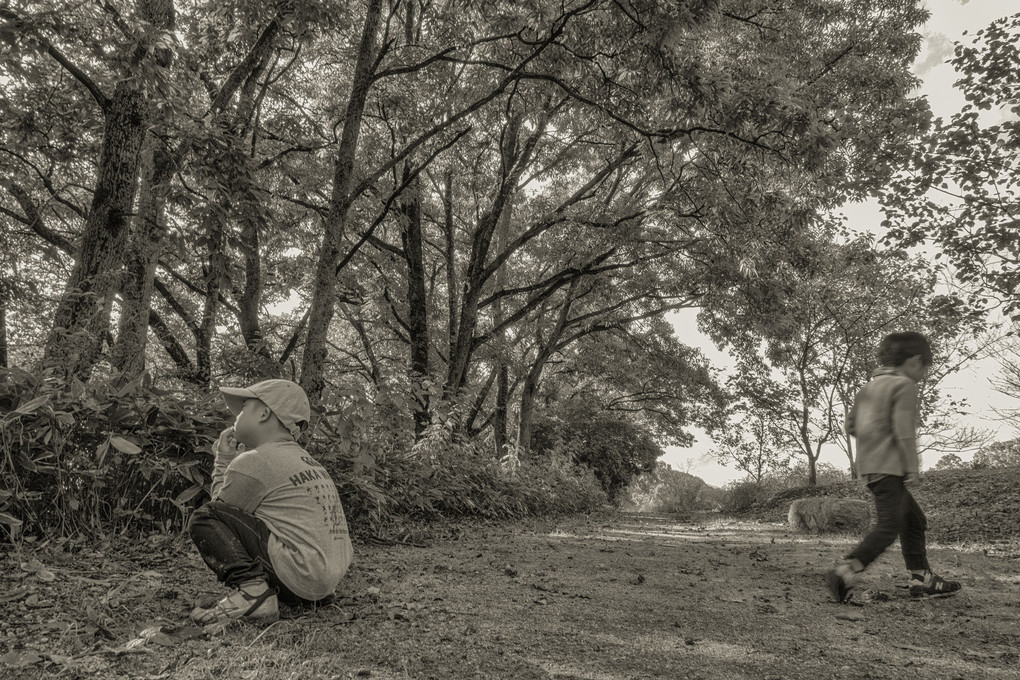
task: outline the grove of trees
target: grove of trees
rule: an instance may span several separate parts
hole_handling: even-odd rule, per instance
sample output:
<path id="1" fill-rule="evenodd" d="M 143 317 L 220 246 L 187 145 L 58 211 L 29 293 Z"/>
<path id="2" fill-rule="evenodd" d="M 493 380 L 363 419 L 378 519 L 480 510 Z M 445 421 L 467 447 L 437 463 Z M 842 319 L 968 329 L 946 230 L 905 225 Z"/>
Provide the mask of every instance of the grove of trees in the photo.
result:
<path id="1" fill-rule="evenodd" d="M 887 186 L 930 117 L 910 72 L 926 13 L 918 0 L 793 0 L 779 5 L 761 0 L 452 0 L 16 1 L 0 12 L 0 365 L 69 385 L 99 381 L 203 395 L 216 385 L 280 376 L 299 380 L 317 407 L 317 432 L 373 470 L 394 450 L 419 451 L 424 440 L 479 444 L 495 459 L 564 455 L 594 471 L 610 495 L 638 471 L 652 469 L 658 445 L 690 443 L 692 425 L 712 430 L 725 424 L 726 393 L 700 354 L 679 342 L 663 316 L 672 309 L 701 307 L 707 331 L 742 357 L 741 387 L 812 463 L 816 445 L 837 438 L 838 402 L 863 374 L 861 347 L 878 330 L 909 320 L 951 340 L 972 320 L 963 301 L 933 296 L 921 265 L 829 228 L 826 212 Z M 591 444 L 597 439 L 629 442 L 606 453 L 595 457 Z M 907 295 L 912 316 L 893 304 Z M 901 272 L 888 286 L 875 277 Z"/>

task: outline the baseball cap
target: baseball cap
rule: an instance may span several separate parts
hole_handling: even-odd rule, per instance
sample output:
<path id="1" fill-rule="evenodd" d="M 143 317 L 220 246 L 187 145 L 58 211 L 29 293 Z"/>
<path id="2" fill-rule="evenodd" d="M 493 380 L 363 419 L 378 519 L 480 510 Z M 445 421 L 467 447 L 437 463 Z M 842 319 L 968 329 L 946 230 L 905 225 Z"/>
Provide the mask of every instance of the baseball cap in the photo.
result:
<path id="1" fill-rule="evenodd" d="M 310 403 L 304 391 L 297 383 L 281 379 L 270 379 L 252 385 L 246 388 L 219 387 L 227 406 L 233 414 L 237 415 L 242 409 L 246 400 L 254 398 L 260 400 L 267 405 L 296 439 L 310 419 Z"/>

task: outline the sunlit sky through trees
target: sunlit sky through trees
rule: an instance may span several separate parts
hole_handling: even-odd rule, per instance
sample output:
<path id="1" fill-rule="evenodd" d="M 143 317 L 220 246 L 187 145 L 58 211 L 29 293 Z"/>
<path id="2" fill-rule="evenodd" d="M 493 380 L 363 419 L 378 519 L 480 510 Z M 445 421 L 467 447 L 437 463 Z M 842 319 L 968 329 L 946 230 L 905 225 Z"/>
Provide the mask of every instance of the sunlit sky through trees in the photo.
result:
<path id="1" fill-rule="evenodd" d="M 924 32 L 925 43 L 913 69 L 923 82 L 920 92 L 928 98 L 934 117 L 948 117 L 964 105 L 964 97 L 953 85 L 957 77 L 948 61 L 952 57 L 955 41 L 969 42 L 974 33 L 997 19 L 1020 11 L 1020 0 L 928 0 L 924 3 L 932 13 Z M 941 384 L 950 398 L 967 400 L 971 414 L 963 425 L 995 431 L 999 440 L 1016 436 L 1014 429 L 999 419 L 993 410 L 1014 407 L 1009 398 L 996 391 L 991 383 L 999 369 L 994 357 L 968 363 L 960 372 L 946 378 Z M 742 478 L 744 473 L 732 467 L 724 467 L 709 455 L 714 443 L 700 432 L 693 448 L 668 447 L 663 460 L 675 468 L 700 477 L 711 485 L 720 486 Z M 714 366 L 725 372 L 733 363 L 726 354 L 717 350 L 711 340 L 697 331 L 696 310 L 682 310 L 671 317 L 680 339 L 702 350 Z M 853 229 L 880 233 L 881 213 L 876 201 L 844 206 L 843 212 Z M 819 463 L 833 465 L 841 469 L 846 467 L 846 456 L 836 447 L 830 446 L 821 453 Z M 922 466 L 929 468 L 939 460 L 940 452 L 929 452 L 923 456 Z M 960 454 L 962 459 L 969 460 L 973 452 Z"/>

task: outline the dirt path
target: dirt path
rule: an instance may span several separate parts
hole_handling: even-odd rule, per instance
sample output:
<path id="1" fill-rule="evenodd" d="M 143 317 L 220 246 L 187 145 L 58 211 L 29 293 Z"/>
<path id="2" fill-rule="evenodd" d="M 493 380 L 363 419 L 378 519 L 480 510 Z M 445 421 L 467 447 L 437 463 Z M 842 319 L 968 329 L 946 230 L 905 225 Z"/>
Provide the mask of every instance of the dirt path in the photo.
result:
<path id="1" fill-rule="evenodd" d="M 7 598 L 0 631 L 0 677 L 175 678 L 550 678 L 774 678 L 1020 678 L 1020 555 L 933 548 L 932 561 L 943 574 L 963 581 L 965 591 L 955 598 L 915 601 L 907 596 L 897 554 L 884 556 L 870 571 L 854 607 L 827 603 L 821 576 L 851 539 L 790 534 L 783 526 L 721 522 L 696 526 L 648 515 L 624 515 L 608 520 L 571 520 L 530 527 L 474 527 L 424 548 L 364 545 L 336 603 L 318 611 L 284 611 L 284 618 L 266 629 L 245 624 L 211 637 L 183 627 L 191 602 L 216 591 L 210 575 L 183 541 L 73 555 L 43 550 L 34 555 L 44 570 L 23 569 L 9 556 L 2 572 Z M 136 634 L 149 627 L 150 638 Z"/>

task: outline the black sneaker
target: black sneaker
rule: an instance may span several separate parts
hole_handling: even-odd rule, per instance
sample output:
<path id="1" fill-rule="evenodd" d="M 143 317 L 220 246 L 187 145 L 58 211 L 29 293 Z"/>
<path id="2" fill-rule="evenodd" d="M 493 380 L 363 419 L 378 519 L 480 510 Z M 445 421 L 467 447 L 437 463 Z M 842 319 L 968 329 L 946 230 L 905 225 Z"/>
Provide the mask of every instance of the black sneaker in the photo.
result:
<path id="1" fill-rule="evenodd" d="M 912 579 L 909 588 L 909 593 L 911 597 L 948 597 L 956 594 L 963 588 L 959 582 L 947 580 L 930 571 L 925 571 L 924 580 Z"/>
<path id="2" fill-rule="evenodd" d="M 853 586 L 848 577 L 852 576 L 852 571 L 848 576 L 846 567 L 836 567 L 828 572 L 827 577 L 827 585 L 830 595 L 834 602 L 841 604 L 848 602 L 852 598 Z"/>

